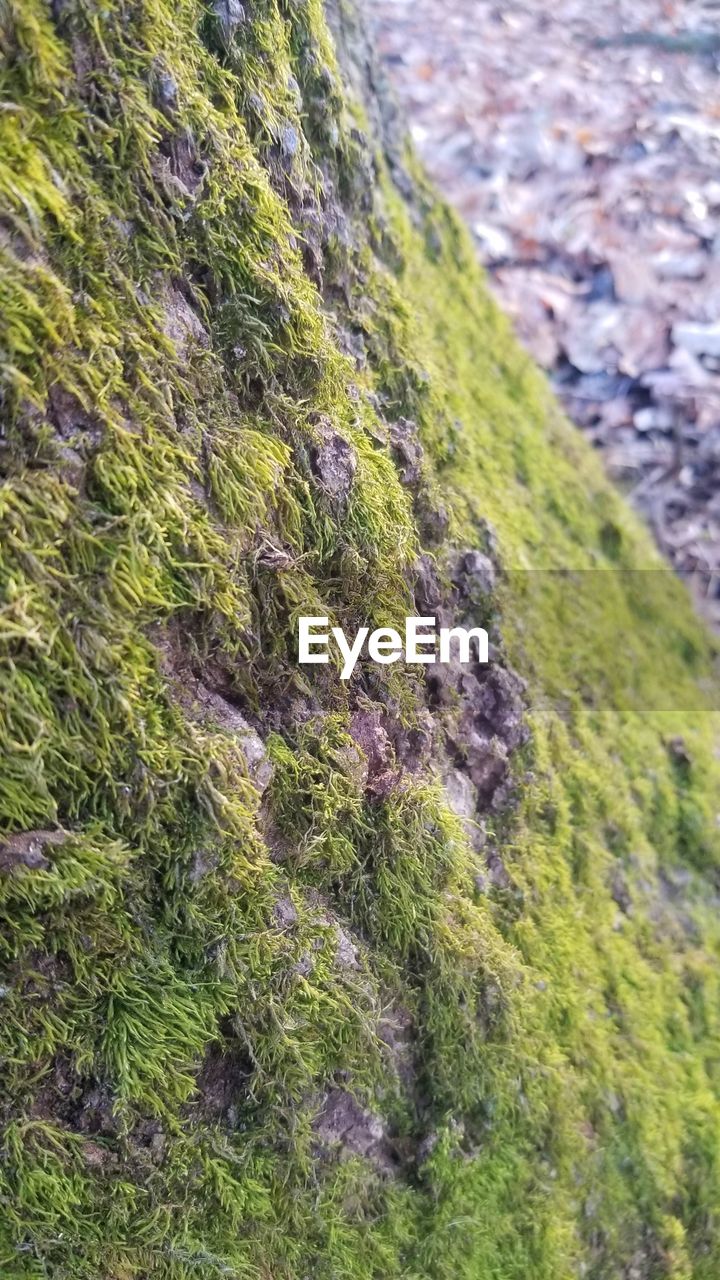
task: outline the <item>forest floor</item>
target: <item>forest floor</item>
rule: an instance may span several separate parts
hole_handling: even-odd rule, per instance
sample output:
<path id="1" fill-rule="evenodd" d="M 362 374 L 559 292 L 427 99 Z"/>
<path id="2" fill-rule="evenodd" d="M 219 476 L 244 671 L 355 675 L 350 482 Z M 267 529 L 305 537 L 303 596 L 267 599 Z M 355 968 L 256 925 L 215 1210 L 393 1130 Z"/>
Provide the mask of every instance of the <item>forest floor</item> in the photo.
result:
<path id="1" fill-rule="evenodd" d="M 720 0 L 617 0 L 493 3 L 488 0 L 367 0 L 383 60 L 410 122 L 415 143 L 434 179 L 471 226 L 494 291 L 527 348 L 548 372 L 569 414 L 604 453 L 610 472 L 649 520 L 658 541 L 677 569 L 687 576 L 703 611 L 720 623 Z"/>

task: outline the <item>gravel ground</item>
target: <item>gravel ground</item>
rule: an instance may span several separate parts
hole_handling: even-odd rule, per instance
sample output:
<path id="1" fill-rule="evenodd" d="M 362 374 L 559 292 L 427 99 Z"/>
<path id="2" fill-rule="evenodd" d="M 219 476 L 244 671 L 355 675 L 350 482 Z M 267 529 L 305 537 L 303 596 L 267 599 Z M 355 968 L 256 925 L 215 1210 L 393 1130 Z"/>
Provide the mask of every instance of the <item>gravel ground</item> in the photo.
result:
<path id="1" fill-rule="evenodd" d="M 514 319 L 521 340 L 549 373 L 569 413 L 604 454 L 610 471 L 651 523 L 658 541 L 676 568 L 688 577 L 701 609 L 720 624 L 720 0 L 678 4 L 668 0 L 557 0 L 553 6 L 465 0 L 367 0 L 381 53 L 410 122 L 413 137 L 432 175 L 471 226 L 496 295 Z"/>

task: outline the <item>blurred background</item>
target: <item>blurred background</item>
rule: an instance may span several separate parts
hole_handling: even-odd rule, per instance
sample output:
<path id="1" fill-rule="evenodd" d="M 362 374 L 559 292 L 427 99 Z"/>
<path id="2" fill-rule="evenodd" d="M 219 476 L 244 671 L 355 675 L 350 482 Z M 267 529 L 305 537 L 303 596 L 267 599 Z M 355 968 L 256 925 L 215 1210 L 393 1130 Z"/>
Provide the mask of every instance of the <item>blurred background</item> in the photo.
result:
<path id="1" fill-rule="evenodd" d="M 408 118 L 413 139 L 430 173 L 470 226 L 495 293 L 526 347 L 548 372 L 567 410 L 605 457 L 609 471 L 649 521 L 659 544 L 690 585 L 702 611 L 720 626 L 720 0 L 581 0 L 496 4 L 481 0 L 366 0 L 381 57 Z"/>

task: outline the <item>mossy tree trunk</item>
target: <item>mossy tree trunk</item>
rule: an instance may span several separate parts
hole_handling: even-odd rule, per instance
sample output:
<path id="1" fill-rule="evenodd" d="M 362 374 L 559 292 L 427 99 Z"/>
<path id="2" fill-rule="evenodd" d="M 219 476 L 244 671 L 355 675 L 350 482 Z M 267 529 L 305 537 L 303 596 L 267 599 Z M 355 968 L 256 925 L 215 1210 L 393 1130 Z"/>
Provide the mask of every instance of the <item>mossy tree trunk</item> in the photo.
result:
<path id="1" fill-rule="evenodd" d="M 193 1277 L 559 1280 L 568 1277 L 716 1278 L 719 1261 L 717 716 L 707 699 L 715 652 L 684 598 L 489 300 L 466 233 L 428 186 L 400 133 L 352 9 L 315 0 L 107 0 L 0 0 L 0 403 L 3 431 L 0 458 L 0 776 L 3 1066 L 0 1267 L 7 1280 L 189 1280 Z M 358 666 L 353 679 L 297 664 L 298 615 L 326 616 L 346 629 L 401 625 L 410 613 L 490 628 L 493 645 L 489 667 Z"/>

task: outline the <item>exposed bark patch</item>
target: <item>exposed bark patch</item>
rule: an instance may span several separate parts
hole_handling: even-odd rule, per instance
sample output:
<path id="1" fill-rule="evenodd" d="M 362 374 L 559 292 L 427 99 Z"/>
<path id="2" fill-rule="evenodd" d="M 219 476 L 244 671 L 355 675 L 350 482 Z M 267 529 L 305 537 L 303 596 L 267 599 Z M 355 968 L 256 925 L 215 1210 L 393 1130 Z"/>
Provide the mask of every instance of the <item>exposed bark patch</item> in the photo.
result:
<path id="1" fill-rule="evenodd" d="M 435 615 L 442 605 L 443 597 L 443 589 L 440 579 L 437 562 L 431 554 L 425 553 L 419 557 L 415 564 L 413 588 L 415 603 L 420 616 Z"/>
<path id="2" fill-rule="evenodd" d="M 620 865 L 615 864 L 612 869 L 610 877 L 610 892 L 613 900 L 625 916 L 632 914 L 633 899 L 627 879 Z"/>
<path id="3" fill-rule="evenodd" d="M 9 873 L 20 867 L 35 870 L 48 868 L 50 863 L 44 851 L 49 846 L 59 846 L 67 840 L 67 833 L 62 831 L 34 830 L 5 837 L 0 840 L 0 873 Z"/>
<path id="4" fill-rule="evenodd" d="M 382 721 L 381 711 L 361 709 L 354 712 L 350 721 L 350 734 L 361 749 L 367 763 L 367 770 L 365 780 L 365 790 L 371 795 L 378 797 L 387 796 L 398 782 L 400 771 L 397 766 L 391 742 Z"/>
<path id="5" fill-rule="evenodd" d="M 166 285 L 160 296 L 160 302 L 164 313 L 163 326 L 164 333 L 173 343 L 181 360 L 186 361 L 194 345 L 206 349 L 210 344 L 210 339 L 206 329 L 180 289 Z"/>
<path id="6" fill-rule="evenodd" d="M 486 852 L 487 878 L 491 886 L 500 890 L 506 891 L 512 888 L 512 882 L 502 857 L 495 846 L 490 846 Z"/>
<path id="7" fill-rule="evenodd" d="M 357 468 L 357 460 L 354 452 L 349 443 L 329 426 L 323 425 L 320 431 L 321 441 L 311 447 L 310 454 L 312 472 L 323 491 L 336 503 L 345 503 L 352 487 Z"/>
<path id="8" fill-rule="evenodd" d="M 397 1174 L 400 1157 L 390 1138 L 384 1121 L 376 1114 L 362 1107 L 351 1094 L 341 1089 L 333 1089 L 326 1096 L 321 1108 L 313 1123 L 314 1132 L 323 1145 L 339 1153 L 341 1157 L 360 1156 L 370 1161 L 378 1172 L 388 1175 Z"/>
<path id="9" fill-rule="evenodd" d="M 59 1052 L 55 1057 L 49 1070 L 40 1083 L 33 1097 L 31 1112 L 33 1118 L 59 1122 L 71 1132 L 96 1136 L 117 1137 L 117 1126 L 113 1113 L 114 1100 L 109 1086 L 97 1080 L 89 1080 L 78 1075 L 73 1059 L 68 1052 Z M 113 1159 L 111 1153 L 106 1152 L 107 1160 Z"/>
<path id="10" fill-rule="evenodd" d="M 521 697 L 522 684 L 514 674 L 498 666 L 487 669 L 479 666 L 468 672 L 463 672 L 450 687 L 460 697 L 460 711 L 447 733 L 448 742 L 455 755 L 460 770 L 466 772 L 478 792 L 481 803 L 487 805 L 492 801 L 507 776 L 510 756 L 528 737 Z"/>
<path id="11" fill-rule="evenodd" d="M 348 931 L 338 923 L 335 923 L 336 940 L 335 965 L 342 970 L 359 970 L 360 966 L 358 946 L 354 944 Z"/>
<path id="12" fill-rule="evenodd" d="M 412 1016 L 405 1008 L 395 1005 L 385 1012 L 378 1025 L 378 1033 L 387 1050 L 386 1056 L 393 1073 L 408 1095 L 412 1095 L 417 1089 L 417 1076 L 415 1058 L 415 1030 Z"/>
<path id="13" fill-rule="evenodd" d="M 402 482 L 411 487 L 417 486 L 422 478 L 422 468 L 424 457 L 424 452 L 418 436 L 418 429 L 415 423 L 403 417 L 390 425 L 390 439 L 393 456 Z"/>
<path id="14" fill-rule="evenodd" d="M 192 201 L 196 199 L 208 171 L 208 167 L 199 150 L 196 142 L 191 132 L 186 129 L 167 138 L 160 143 L 159 151 L 152 164 L 154 174 L 158 182 L 165 190 L 171 200 L 179 197 Z"/>
<path id="15" fill-rule="evenodd" d="M 490 596 L 495 586 L 496 578 L 495 566 L 489 556 L 476 549 L 459 552 L 451 565 L 451 579 L 456 588 L 461 602 L 478 603 Z"/>
<path id="16" fill-rule="evenodd" d="M 477 788 L 467 774 L 457 768 L 450 768 L 444 777 L 444 785 L 446 797 L 449 805 L 452 810 L 462 821 L 467 835 L 472 844 L 476 841 L 477 827 L 475 820 L 478 808 L 479 796 Z"/>
<path id="17" fill-rule="evenodd" d="M 86 410 L 76 396 L 59 383 L 55 383 L 48 391 L 47 417 L 59 436 L 66 439 L 81 434 L 90 438 L 93 443 L 99 443 L 102 431 L 96 418 Z"/>
<path id="18" fill-rule="evenodd" d="M 159 70 L 154 78 L 153 91 L 153 96 L 158 106 L 169 116 L 173 116 L 178 106 L 178 83 L 168 70 Z"/>
<path id="19" fill-rule="evenodd" d="M 447 664 L 435 664 L 427 668 L 428 702 L 434 714 L 441 717 L 452 770 L 447 775 L 452 806 L 463 818 L 468 819 L 471 795 L 461 777 L 465 776 L 476 790 L 479 806 L 486 809 L 506 780 L 511 754 L 528 739 L 529 733 L 525 722 L 524 683 L 515 673 L 496 660 L 488 664 L 462 664 L 456 659 Z M 453 587 L 444 590 L 433 562 L 426 555 L 418 565 L 415 588 L 416 604 L 436 617 L 439 626 L 478 625 L 478 607 L 487 612 L 496 571 L 489 557 L 478 551 L 463 551 L 456 556 L 451 565 Z"/>
<path id="20" fill-rule="evenodd" d="M 194 853 L 189 873 L 189 880 L 194 885 L 200 882 L 204 877 L 213 873 L 219 865 L 220 861 L 218 853 L 211 850 L 203 849 L 198 849 Z"/>
<path id="21" fill-rule="evenodd" d="M 196 1082 L 196 1091 L 193 1101 L 207 1118 L 221 1119 L 232 1126 L 237 1124 L 240 1109 L 247 1097 L 248 1083 L 253 1073 L 252 1061 L 237 1044 L 213 1043 L 208 1048 Z"/>
<path id="22" fill-rule="evenodd" d="M 274 919 L 278 927 L 282 930 L 288 930 L 297 924 L 299 917 L 297 910 L 289 895 L 281 895 L 276 901 L 273 907 L 273 913 Z"/>
<path id="23" fill-rule="evenodd" d="M 398 763 L 405 772 L 416 775 L 430 767 L 435 738 L 435 726 L 432 715 L 426 708 L 418 708 L 416 724 L 408 728 L 398 722 L 394 727 L 393 742 Z"/>
<path id="24" fill-rule="evenodd" d="M 254 784 L 261 793 L 266 790 L 273 776 L 273 769 L 264 743 L 260 735 L 248 722 L 237 708 L 220 695 L 198 682 L 195 689 L 196 703 L 205 715 L 221 728 L 234 736 L 244 755 L 250 776 Z"/>
<path id="25" fill-rule="evenodd" d="M 152 638 L 158 653 L 161 672 L 166 679 L 173 698 L 188 716 L 213 724 L 235 738 L 243 753 L 251 780 L 261 794 L 265 792 L 273 776 L 273 769 L 262 737 L 243 715 L 237 706 L 216 690 L 210 688 L 194 674 L 176 627 L 154 628 Z"/>

